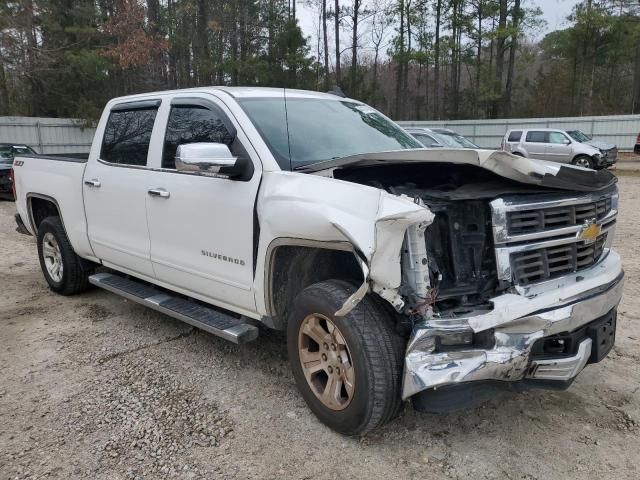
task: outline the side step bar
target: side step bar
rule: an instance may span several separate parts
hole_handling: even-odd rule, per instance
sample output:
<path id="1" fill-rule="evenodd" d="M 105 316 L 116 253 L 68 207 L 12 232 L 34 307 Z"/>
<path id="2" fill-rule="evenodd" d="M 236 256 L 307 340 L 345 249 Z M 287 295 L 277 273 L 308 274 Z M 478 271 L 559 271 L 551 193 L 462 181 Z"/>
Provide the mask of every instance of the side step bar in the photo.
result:
<path id="1" fill-rule="evenodd" d="M 89 276 L 89 282 L 94 285 L 165 314 L 237 344 L 245 343 L 256 339 L 259 331 L 257 327 L 247 324 L 232 316 L 179 297 L 175 297 L 160 291 L 147 284 L 109 273 L 100 273 Z"/>

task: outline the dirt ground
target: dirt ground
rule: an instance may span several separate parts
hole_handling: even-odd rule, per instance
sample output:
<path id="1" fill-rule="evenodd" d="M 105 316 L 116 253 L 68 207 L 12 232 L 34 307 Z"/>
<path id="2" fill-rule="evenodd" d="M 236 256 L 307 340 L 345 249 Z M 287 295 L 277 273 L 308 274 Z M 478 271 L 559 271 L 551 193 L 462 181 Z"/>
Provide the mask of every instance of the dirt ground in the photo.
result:
<path id="1" fill-rule="evenodd" d="M 408 405 L 400 418 L 366 438 L 345 438 L 324 427 L 312 415 L 297 392 L 289 372 L 284 344 L 278 335 L 268 335 L 245 347 L 234 345 L 99 289 L 69 299 L 49 292 L 37 263 L 35 241 L 14 231 L 14 203 L 0 201 L 0 479 L 44 478 L 73 479 L 195 478 L 237 479 L 261 478 L 338 479 L 349 478 L 598 479 L 640 479 L 640 263 L 640 176 L 620 170 L 621 209 L 616 244 L 623 256 L 627 277 L 625 296 L 620 309 L 617 345 L 605 361 L 587 368 L 568 391 L 502 394 L 479 409 L 441 416 L 415 414 Z"/>

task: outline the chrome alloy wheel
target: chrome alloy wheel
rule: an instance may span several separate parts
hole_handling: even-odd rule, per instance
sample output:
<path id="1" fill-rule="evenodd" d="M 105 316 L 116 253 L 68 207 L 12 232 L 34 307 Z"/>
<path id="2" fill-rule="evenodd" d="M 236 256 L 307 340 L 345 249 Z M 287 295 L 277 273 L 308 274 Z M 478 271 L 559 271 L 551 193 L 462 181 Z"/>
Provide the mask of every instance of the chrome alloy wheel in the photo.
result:
<path id="1" fill-rule="evenodd" d="M 350 404 L 355 391 L 355 373 L 348 347 L 344 337 L 334 323 L 324 315 L 318 314 L 311 314 L 304 319 L 300 326 L 298 338 L 299 356 L 303 372 L 309 386 L 319 400 L 328 408 L 334 410 L 342 410 Z"/>
<path id="2" fill-rule="evenodd" d="M 52 233 L 47 232 L 44 236 L 42 242 L 42 253 L 46 270 L 53 281 L 58 282 L 62 282 L 63 272 L 63 264 L 61 251 L 58 242 Z"/>
<path id="3" fill-rule="evenodd" d="M 581 158 L 576 159 L 575 165 L 578 166 L 585 168 L 590 168 L 591 166 L 589 160 L 583 157 L 579 157 Z"/>

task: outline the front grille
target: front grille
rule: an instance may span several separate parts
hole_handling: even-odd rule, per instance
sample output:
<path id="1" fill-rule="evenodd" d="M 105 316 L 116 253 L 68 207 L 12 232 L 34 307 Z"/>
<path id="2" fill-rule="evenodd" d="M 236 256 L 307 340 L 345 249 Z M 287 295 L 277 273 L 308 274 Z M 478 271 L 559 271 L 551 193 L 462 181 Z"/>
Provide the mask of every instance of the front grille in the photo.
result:
<path id="1" fill-rule="evenodd" d="M 507 227 L 509 235 L 519 235 L 535 233 L 579 225 L 581 225 L 590 220 L 595 219 L 599 220 L 605 217 L 612 210 L 612 202 L 611 197 L 607 197 L 600 200 L 588 203 L 558 207 L 507 212 Z"/>
<path id="2" fill-rule="evenodd" d="M 510 257 L 512 271 L 515 283 L 519 285 L 526 285 L 551 279 L 579 271 L 595 264 L 602 254 L 606 240 L 608 234 L 604 233 L 597 238 L 595 242 L 588 243 L 584 242 L 578 242 L 543 248 L 531 251 L 511 253 Z"/>
<path id="3" fill-rule="evenodd" d="M 498 281 L 505 287 L 512 285 L 525 286 L 572 274 L 591 267 L 601 260 L 610 246 L 614 236 L 618 205 L 617 189 L 613 187 L 606 192 L 577 194 L 540 196 L 513 196 L 492 200 L 491 205 Z M 599 232 L 594 242 L 586 239 L 595 232 Z"/>

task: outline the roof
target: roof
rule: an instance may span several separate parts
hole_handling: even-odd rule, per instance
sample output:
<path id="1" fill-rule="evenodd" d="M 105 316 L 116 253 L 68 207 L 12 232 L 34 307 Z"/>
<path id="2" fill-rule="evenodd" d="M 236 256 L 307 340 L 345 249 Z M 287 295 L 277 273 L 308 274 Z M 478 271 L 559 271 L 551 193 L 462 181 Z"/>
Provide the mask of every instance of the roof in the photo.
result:
<path id="1" fill-rule="evenodd" d="M 558 128 L 547 128 L 529 127 L 526 127 L 522 128 L 511 128 L 506 132 L 517 131 L 532 131 L 551 132 L 565 132 L 569 131 L 564 129 Z"/>
<path id="2" fill-rule="evenodd" d="M 404 130 L 411 133 L 417 133 L 421 132 L 428 133 L 433 133 L 433 130 L 429 128 L 423 127 L 405 127 Z"/>
<path id="3" fill-rule="evenodd" d="M 235 98 L 274 98 L 281 97 L 285 90 L 284 88 L 274 87 L 239 87 L 217 86 L 207 86 L 184 89 L 158 91 L 120 97 L 112 100 L 120 101 L 124 100 L 147 99 L 150 97 L 155 97 L 179 93 L 192 92 L 208 93 L 219 92 L 223 92 Z M 351 99 L 340 97 L 336 95 L 327 93 L 313 91 L 293 89 L 286 89 L 287 98 L 311 98 L 333 100 L 346 100 L 357 101 Z"/>

